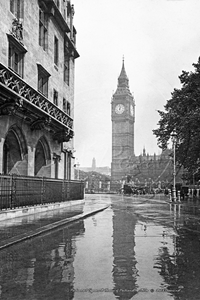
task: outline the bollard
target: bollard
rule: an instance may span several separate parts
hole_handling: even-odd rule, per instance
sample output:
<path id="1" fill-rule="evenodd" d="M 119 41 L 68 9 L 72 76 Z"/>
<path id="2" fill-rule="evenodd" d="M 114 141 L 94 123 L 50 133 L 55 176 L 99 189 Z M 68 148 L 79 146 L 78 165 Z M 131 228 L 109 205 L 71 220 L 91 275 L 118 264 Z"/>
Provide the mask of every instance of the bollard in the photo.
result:
<path id="1" fill-rule="evenodd" d="M 180 219 L 181 211 L 181 205 L 178 205 L 178 215 Z"/>
<path id="2" fill-rule="evenodd" d="M 172 202 L 172 199 L 171 190 L 169 190 L 169 201 Z"/>
<path id="3" fill-rule="evenodd" d="M 190 199 L 191 193 L 191 189 L 189 187 L 188 192 L 188 202 Z"/>
<path id="4" fill-rule="evenodd" d="M 178 202 L 180 202 L 181 201 L 180 192 L 179 190 L 178 192 Z"/>

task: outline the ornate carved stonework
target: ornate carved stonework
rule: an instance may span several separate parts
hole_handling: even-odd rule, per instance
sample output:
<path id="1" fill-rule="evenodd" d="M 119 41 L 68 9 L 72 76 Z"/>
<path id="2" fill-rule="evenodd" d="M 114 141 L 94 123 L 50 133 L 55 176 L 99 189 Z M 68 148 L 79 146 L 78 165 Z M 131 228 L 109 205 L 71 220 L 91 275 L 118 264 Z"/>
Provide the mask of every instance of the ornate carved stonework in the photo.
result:
<path id="1" fill-rule="evenodd" d="M 63 131 L 64 130 L 55 132 L 55 134 L 53 136 L 54 140 L 56 140 L 60 143 L 61 142 L 67 142 L 69 141 L 73 138 L 74 134 L 72 130 L 67 130 Z"/>
<path id="2" fill-rule="evenodd" d="M 16 113 L 16 111 L 20 109 L 23 105 L 23 100 L 21 99 L 14 99 L 16 100 L 11 100 L 6 102 L 1 105 L 0 106 L 0 115 L 12 115 Z"/>
<path id="3" fill-rule="evenodd" d="M 0 99 L 0 114 L 10 114 L 15 113 L 16 109 L 23 109 L 25 108 L 30 111 L 34 111 L 34 114 L 39 118 L 31 124 L 32 129 L 40 129 L 44 126 L 52 126 L 53 130 L 58 132 L 58 137 L 54 136 L 59 142 L 68 141 L 73 137 L 73 119 L 58 107 L 41 94 L 26 83 L 13 72 L 0 63 L 0 86 L 4 87 L 8 94 L 11 94 L 15 100 L 10 101 L 5 99 L 5 97 Z"/>
<path id="4" fill-rule="evenodd" d="M 11 34 L 18 40 L 21 42 L 23 39 L 23 27 L 21 22 L 17 19 L 13 19 L 12 26 Z"/>
<path id="5" fill-rule="evenodd" d="M 31 126 L 31 130 L 38 130 L 45 129 L 45 128 L 50 126 L 51 122 L 51 118 L 50 117 L 48 118 L 39 118 L 31 123 L 30 128 Z"/>
<path id="6" fill-rule="evenodd" d="M 61 160 L 61 156 L 55 153 L 53 153 L 53 160 L 59 162 Z"/>

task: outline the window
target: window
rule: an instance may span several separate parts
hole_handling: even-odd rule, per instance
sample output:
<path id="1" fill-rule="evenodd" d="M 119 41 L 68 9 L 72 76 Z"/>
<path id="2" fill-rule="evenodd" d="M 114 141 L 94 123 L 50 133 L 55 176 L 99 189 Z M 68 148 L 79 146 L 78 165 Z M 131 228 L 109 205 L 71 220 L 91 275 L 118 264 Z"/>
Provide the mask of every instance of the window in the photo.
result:
<path id="1" fill-rule="evenodd" d="M 23 18 L 24 2 L 24 0 L 10 0 L 10 11 L 14 14 L 17 19 Z"/>
<path id="2" fill-rule="evenodd" d="M 71 106 L 69 102 L 65 100 L 67 99 L 63 98 L 63 111 L 67 113 L 69 116 L 71 113 Z"/>
<path id="3" fill-rule="evenodd" d="M 64 80 L 69 86 L 70 72 L 70 57 L 68 49 L 65 46 L 64 57 Z"/>
<path id="4" fill-rule="evenodd" d="M 69 1 L 67 1 L 67 6 L 66 4 L 67 8 L 67 17 L 71 16 L 70 15 L 71 10 L 71 6 Z"/>
<path id="5" fill-rule="evenodd" d="M 69 116 L 70 116 L 71 112 L 71 106 L 69 102 L 67 100 L 67 111 L 66 111 Z"/>
<path id="6" fill-rule="evenodd" d="M 60 4 L 59 0 L 54 1 L 56 2 L 56 6 L 58 7 L 59 10 Z"/>
<path id="7" fill-rule="evenodd" d="M 58 93 L 54 88 L 53 97 L 53 103 L 56 105 L 58 105 Z"/>
<path id="8" fill-rule="evenodd" d="M 66 112 L 67 112 L 67 103 L 65 98 L 63 98 L 63 111 Z"/>
<path id="9" fill-rule="evenodd" d="M 56 36 L 54 38 L 54 62 L 58 67 L 58 40 Z"/>
<path id="10" fill-rule="evenodd" d="M 45 51 L 47 50 L 48 42 L 47 40 L 48 36 L 48 19 L 46 14 L 40 9 L 39 12 L 39 44 Z"/>
<path id="11" fill-rule="evenodd" d="M 8 64 L 11 69 L 15 72 L 22 77 L 23 77 L 24 61 L 24 52 L 21 51 L 17 46 L 18 45 L 12 44 L 10 41 L 9 43 L 9 59 Z"/>
<path id="12" fill-rule="evenodd" d="M 48 98 L 48 83 L 50 74 L 39 64 L 38 65 L 38 91 L 41 92 L 44 96 Z"/>

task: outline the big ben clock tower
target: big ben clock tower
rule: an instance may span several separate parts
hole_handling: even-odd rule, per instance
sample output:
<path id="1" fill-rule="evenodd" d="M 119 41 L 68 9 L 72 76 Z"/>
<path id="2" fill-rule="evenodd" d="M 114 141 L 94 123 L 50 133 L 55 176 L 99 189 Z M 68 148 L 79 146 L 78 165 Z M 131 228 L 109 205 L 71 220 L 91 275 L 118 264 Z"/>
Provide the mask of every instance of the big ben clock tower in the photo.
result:
<path id="1" fill-rule="evenodd" d="M 111 182 L 122 180 L 121 179 L 128 174 L 128 167 L 130 158 L 134 156 L 134 133 L 135 111 L 135 104 L 134 99 L 129 89 L 129 80 L 126 74 L 124 63 L 124 58 L 123 60 L 121 72 L 118 78 L 118 84 L 116 92 L 113 95 L 111 104 L 112 108 L 112 152 L 111 175 Z"/>

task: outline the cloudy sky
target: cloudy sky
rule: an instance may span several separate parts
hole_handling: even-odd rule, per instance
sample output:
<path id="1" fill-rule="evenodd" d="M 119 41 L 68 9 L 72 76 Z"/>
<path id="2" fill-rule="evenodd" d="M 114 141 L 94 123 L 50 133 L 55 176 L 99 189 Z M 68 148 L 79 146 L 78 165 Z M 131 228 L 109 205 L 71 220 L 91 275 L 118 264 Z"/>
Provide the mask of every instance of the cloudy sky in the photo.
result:
<path id="1" fill-rule="evenodd" d="M 200 0 L 71 0 L 75 8 L 74 24 L 77 31 L 77 48 L 80 56 L 76 61 L 75 74 L 75 156 L 82 167 L 91 166 L 93 157 L 95 157 L 97 166 L 111 166 L 111 98 L 117 87 L 117 80 L 121 70 L 123 55 L 125 59 L 125 67 L 129 80 L 130 91 L 134 94 L 136 106 L 135 135 L 135 155 L 140 155 L 144 146 L 149 154 L 160 153 L 156 139 L 152 132 L 157 126 L 159 118 L 157 110 L 162 109 L 174 89 L 180 87 L 178 76 L 181 74 L 182 70 L 190 71 L 194 70 L 192 64 L 197 62 L 200 52 Z"/>

